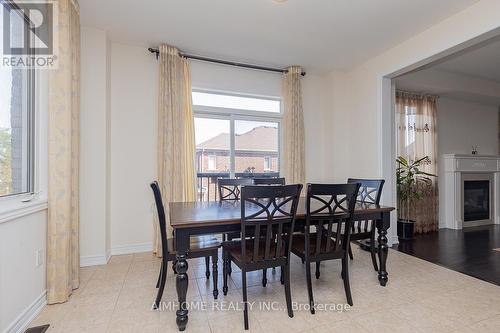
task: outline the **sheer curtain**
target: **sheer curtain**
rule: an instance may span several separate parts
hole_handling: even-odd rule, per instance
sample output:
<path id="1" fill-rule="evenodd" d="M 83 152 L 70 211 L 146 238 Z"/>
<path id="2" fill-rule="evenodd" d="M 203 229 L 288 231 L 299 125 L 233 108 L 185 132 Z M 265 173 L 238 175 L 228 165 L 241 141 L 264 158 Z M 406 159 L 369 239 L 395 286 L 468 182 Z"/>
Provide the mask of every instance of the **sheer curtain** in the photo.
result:
<path id="1" fill-rule="evenodd" d="M 79 287 L 79 154 L 79 123 L 80 89 L 80 27 L 78 2 L 74 0 L 61 0 L 56 3 L 58 7 L 58 32 L 59 40 L 58 69 L 49 70 L 48 158 L 48 214 L 47 237 L 47 300 L 49 304 L 58 303 L 67 301 L 73 290 Z"/>
<path id="2" fill-rule="evenodd" d="M 165 206 L 168 232 L 171 233 L 168 204 L 172 202 L 195 201 L 195 154 L 194 121 L 192 109 L 191 84 L 189 64 L 188 60 L 180 56 L 176 48 L 166 45 L 160 45 L 159 66 L 158 128 L 157 165 L 157 175 Z M 155 214 L 154 227 L 154 252 L 161 257 L 161 243 L 157 218 Z"/>
<path id="3" fill-rule="evenodd" d="M 438 167 L 437 141 L 436 100 L 435 96 L 420 95 L 412 93 L 397 91 L 396 96 L 397 146 L 397 155 L 405 157 L 410 163 L 426 156 L 429 156 L 429 161 L 422 166 L 422 171 L 437 175 Z M 409 213 L 409 218 L 416 220 L 415 233 L 424 233 L 436 230 L 438 229 L 438 197 L 437 178 L 433 178 L 432 186 L 422 186 L 414 190 L 423 191 L 423 197 L 415 203 Z"/>
<path id="4" fill-rule="evenodd" d="M 301 68 L 297 66 L 289 67 L 287 72 L 283 76 L 283 101 L 284 107 L 283 130 L 283 150 L 284 174 L 287 184 L 297 183 L 304 184 L 305 180 L 305 146 L 303 110 L 302 99 L 301 74 Z"/>

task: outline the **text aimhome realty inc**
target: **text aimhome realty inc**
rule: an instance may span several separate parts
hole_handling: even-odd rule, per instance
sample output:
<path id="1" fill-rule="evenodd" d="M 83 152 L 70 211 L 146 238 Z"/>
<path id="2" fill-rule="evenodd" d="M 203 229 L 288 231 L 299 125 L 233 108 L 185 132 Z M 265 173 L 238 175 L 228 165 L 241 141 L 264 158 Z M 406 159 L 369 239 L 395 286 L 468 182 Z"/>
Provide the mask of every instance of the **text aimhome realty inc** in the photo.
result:
<path id="1" fill-rule="evenodd" d="M 187 301 L 185 308 L 190 311 L 243 311 L 245 302 L 231 301 L 223 301 L 219 302 L 215 301 L 208 302 L 204 301 Z M 254 310 L 265 311 L 287 311 L 286 305 L 280 302 L 262 301 L 248 301 L 247 304 L 250 311 Z M 340 313 L 350 311 L 350 304 L 323 303 L 315 303 L 314 308 L 316 312 L 336 312 Z M 180 309 L 178 302 L 172 302 L 161 302 L 157 310 L 164 311 L 175 311 Z M 311 305 L 307 303 L 292 302 L 292 311 L 310 311 Z M 152 310 L 154 307 L 154 303 L 151 308 Z"/>

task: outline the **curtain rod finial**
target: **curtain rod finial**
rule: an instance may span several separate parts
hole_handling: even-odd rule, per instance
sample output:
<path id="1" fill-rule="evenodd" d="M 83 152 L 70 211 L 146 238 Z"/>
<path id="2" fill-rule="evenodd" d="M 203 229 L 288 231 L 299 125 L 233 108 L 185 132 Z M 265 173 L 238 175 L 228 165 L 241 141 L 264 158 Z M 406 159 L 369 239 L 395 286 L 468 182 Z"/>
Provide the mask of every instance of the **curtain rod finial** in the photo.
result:
<path id="1" fill-rule="evenodd" d="M 157 60 L 159 57 L 159 49 L 151 48 L 152 47 L 148 48 L 148 51 L 155 54 Z"/>

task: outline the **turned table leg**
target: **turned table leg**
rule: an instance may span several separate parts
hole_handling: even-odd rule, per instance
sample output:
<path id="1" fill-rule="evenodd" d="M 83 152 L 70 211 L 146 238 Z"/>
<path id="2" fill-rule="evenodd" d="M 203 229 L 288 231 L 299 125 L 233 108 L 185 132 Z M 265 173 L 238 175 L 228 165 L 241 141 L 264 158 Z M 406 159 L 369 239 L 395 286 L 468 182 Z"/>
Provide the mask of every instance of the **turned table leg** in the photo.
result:
<path id="1" fill-rule="evenodd" d="M 176 257 L 176 269 L 177 273 L 176 278 L 176 288 L 178 299 L 179 304 L 179 308 L 176 312 L 176 322 L 178 327 L 180 331 L 185 331 L 188 321 L 188 310 L 186 301 L 186 297 L 188 288 L 188 276 L 187 272 L 188 268 L 187 257 L 187 253 L 189 249 L 189 235 L 184 235 L 180 232 L 177 232 L 176 237 L 177 252 Z"/>
<path id="2" fill-rule="evenodd" d="M 386 265 L 388 253 L 388 248 L 387 241 L 388 243 L 387 235 L 387 231 L 390 226 L 390 212 L 386 212 L 382 214 L 382 219 L 377 221 L 378 241 L 378 256 L 380 265 L 378 273 L 378 278 L 381 286 L 386 286 L 388 279 L 388 274 L 386 269 Z"/>

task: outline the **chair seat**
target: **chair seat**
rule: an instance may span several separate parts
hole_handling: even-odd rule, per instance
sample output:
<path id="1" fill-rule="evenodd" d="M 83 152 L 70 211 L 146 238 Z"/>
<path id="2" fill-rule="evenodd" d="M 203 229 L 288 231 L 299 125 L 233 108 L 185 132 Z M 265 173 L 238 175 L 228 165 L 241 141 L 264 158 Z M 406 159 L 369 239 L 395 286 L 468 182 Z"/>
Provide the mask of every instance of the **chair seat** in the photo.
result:
<path id="1" fill-rule="evenodd" d="M 254 245 L 253 241 L 246 241 L 246 253 L 242 255 L 241 246 L 241 241 L 224 242 L 222 245 L 224 249 L 229 255 L 230 257 L 234 258 L 234 261 L 243 262 L 250 262 L 253 260 L 260 260 L 264 259 L 265 255 L 265 239 L 261 239 L 259 243 L 258 255 L 257 258 L 253 258 L 254 249 Z M 270 245 L 270 257 L 274 257 L 274 252 L 276 254 L 277 244 L 273 242 Z M 282 242 L 279 256 L 285 257 L 285 244 L 286 243 Z"/>
<path id="2" fill-rule="evenodd" d="M 232 241 L 234 239 L 240 239 L 241 237 L 241 233 L 239 232 L 231 232 L 226 234 L 227 240 Z"/>
<path id="3" fill-rule="evenodd" d="M 305 234 L 300 235 L 294 235 L 292 243 L 292 252 L 298 255 L 301 254 L 305 255 L 306 251 L 305 250 Z M 310 248 L 309 254 L 312 255 L 316 253 L 317 241 L 318 236 L 315 232 L 310 235 Z M 328 237 L 325 233 L 322 233 L 321 238 L 320 252 L 323 253 L 327 252 L 326 249 Z M 330 246 L 334 246 L 333 245 L 335 241 L 332 237 Z M 330 252 L 333 252 L 333 249 L 330 249 Z"/>
<path id="4" fill-rule="evenodd" d="M 207 256 L 206 252 L 216 251 L 221 246 L 221 242 L 215 237 L 211 236 L 194 236 L 190 238 L 190 250 L 187 256 L 192 258 L 198 256 L 195 254 L 200 254 L 199 256 Z M 175 246 L 175 241 L 172 237 L 167 239 L 167 244 L 169 255 L 175 257 L 176 253 Z"/>
<path id="5" fill-rule="evenodd" d="M 365 230 L 363 229 L 361 230 L 356 227 L 355 228 L 351 228 L 350 235 L 350 241 L 367 239 L 371 238 L 372 233 L 376 230 L 374 229 Z M 337 232 L 332 232 L 332 237 L 336 237 Z M 341 233 L 344 234 L 344 227 L 342 227 Z"/>
<path id="6" fill-rule="evenodd" d="M 372 235 L 372 232 L 355 232 L 350 234 L 350 240 L 353 241 L 359 240 L 370 239 Z"/>

